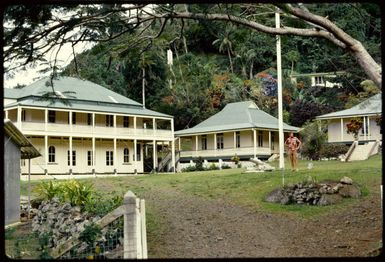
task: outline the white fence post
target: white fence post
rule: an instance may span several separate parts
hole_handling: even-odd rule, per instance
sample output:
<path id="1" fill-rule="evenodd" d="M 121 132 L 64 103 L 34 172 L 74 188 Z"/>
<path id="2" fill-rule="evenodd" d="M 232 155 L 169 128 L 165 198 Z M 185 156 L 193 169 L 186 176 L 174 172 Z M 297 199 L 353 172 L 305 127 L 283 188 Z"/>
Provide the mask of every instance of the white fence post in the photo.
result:
<path id="1" fill-rule="evenodd" d="M 136 200 L 136 207 L 135 212 L 136 215 L 134 219 L 136 219 L 136 225 L 135 229 L 136 235 L 136 257 L 137 259 L 141 259 L 143 258 L 142 253 L 141 233 L 141 222 L 140 209 L 139 211 L 140 205 L 140 201 L 137 197 Z"/>
<path id="2" fill-rule="evenodd" d="M 125 194 L 124 199 L 124 252 L 123 259 L 147 259 L 147 244 L 146 231 L 145 208 L 145 203 L 143 199 L 136 198 L 136 197 L 130 190 Z"/>
<path id="3" fill-rule="evenodd" d="M 146 227 L 145 208 L 145 201 L 146 200 L 142 199 L 140 201 L 140 206 L 141 224 L 141 228 L 142 252 L 142 257 L 143 259 L 147 259 L 148 258 L 147 249 L 147 244 L 146 231 Z"/>
<path id="4" fill-rule="evenodd" d="M 137 259 L 137 235 L 136 230 L 137 226 L 136 203 L 136 196 L 129 190 L 124 196 L 124 205 L 125 209 L 124 216 L 124 250 L 123 259 Z"/>

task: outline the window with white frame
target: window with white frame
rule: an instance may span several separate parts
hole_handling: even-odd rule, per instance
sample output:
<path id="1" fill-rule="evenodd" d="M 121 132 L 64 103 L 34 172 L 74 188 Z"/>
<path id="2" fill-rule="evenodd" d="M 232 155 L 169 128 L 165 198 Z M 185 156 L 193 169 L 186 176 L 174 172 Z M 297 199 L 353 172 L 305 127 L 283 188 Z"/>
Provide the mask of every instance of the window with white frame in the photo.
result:
<path id="1" fill-rule="evenodd" d="M 74 124 L 75 126 L 76 122 L 76 112 L 72 112 L 72 124 Z"/>
<path id="2" fill-rule="evenodd" d="M 123 119 L 123 126 L 124 128 L 128 128 L 129 126 L 129 117 L 128 116 L 124 116 Z"/>
<path id="3" fill-rule="evenodd" d="M 55 111 L 49 110 L 48 113 L 48 122 L 51 123 L 55 123 L 56 121 L 56 113 Z"/>
<path id="4" fill-rule="evenodd" d="M 128 148 L 124 148 L 123 153 L 123 162 L 125 163 L 129 163 L 129 150 Z"/>
<path id="5" fill-rule="evenodd" d="M 321 76 L 316 76 L 315 79 L 315 84 L 318 85 L 323 85 L 324 84 L 323 77 Z"/>
<path id="6" fill-rule="evenodd" d="M 92 151 L 87 151 L 87 164 L 88 166 L 92 166 L 93 160 L 93 158 Z"/>
<path id="7" fill-rule="evenodd" d="M 137 152 L 136 161 L 141 161 L 141 145 L 139 144 L 137 144 Z"/>
<path id="8" fill-rule="evenodd" d="M 106 119 L 106 126 L 109 127 L 113 127 L 113 115 L 105 115 Z"/>
<path id="9" fill-rule="evenodd" d="M 109 166 L 113 166 L 113 151 L 106 151 L 106 165 Z"/>
<path id="10" fill-rule="evenodd" d="M 365 116 L 363 118 L 363 124 L 361 129 L 361 133 L 364 134 L 368 134 L 369 118 Z"/>
<path id="11" fill-rule="evenodd" d="M 93 114 L 89 113 L 87 115 L 87 125 L 92 125 L 92 115 Z"/>
<path id="12" fill-rule="evenodd" d="M 23 123 L 26 119 L 26 110 L 23 109 L 21 112 L 21 121 L 23 121 Z"/>
<path id="13" fill-rule="evenodd" d="M 262 131 L 258 131 L 258 147 L 263 147 L 263 132 Z"/>
<path id="14" fill-rule="evenodd" d="M 207 150 L 207 137 L 206 135 L 202 135 L 201 140 L 201 149 L 203 150 Z"/>
<path id="15" fill-rule="evenodd" d="M 222 149 L 224 148 L 223 137 L 223 133 L 219 134 L 217 134 L 217 149 Z"/>
<path id="16" fill-rule="evenodd" d="M 50 146 L 48 152 L 48 162 L 51 163 L 55 163 L 55 148 L 54 146 Z"/>
<path id="17" fill-rule="evenodd" d="M 236 148 L 240 148 L 240 132 L 238 132 L 240 131 L 236 132 Z"/>
<path id="18" fill-rule="evenodd" d="M 72 166 L 76 166 L 76 152 L 74 149 L 72 152 Z M 67 154 L 67 165 L 70 166 L 71 160 L 70 152 L 68 149 Z"/>

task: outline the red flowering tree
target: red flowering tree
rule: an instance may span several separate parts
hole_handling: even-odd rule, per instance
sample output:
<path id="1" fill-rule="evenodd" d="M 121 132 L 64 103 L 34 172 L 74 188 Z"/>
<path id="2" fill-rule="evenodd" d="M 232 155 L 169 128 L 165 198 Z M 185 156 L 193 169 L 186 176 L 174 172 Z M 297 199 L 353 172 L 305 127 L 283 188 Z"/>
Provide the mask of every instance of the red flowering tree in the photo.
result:
<path id="1" fill-rule="evenodd" d="M 353 119 L 348 123 L 346 125 L 347 129 L 347 133 L 350 134 L 350 133 L 354 135 L 355 140 L 357 140 L 359 131 L 362 127 L 363 123 L 362 119 L 356 118 L 357 119 Z"/>

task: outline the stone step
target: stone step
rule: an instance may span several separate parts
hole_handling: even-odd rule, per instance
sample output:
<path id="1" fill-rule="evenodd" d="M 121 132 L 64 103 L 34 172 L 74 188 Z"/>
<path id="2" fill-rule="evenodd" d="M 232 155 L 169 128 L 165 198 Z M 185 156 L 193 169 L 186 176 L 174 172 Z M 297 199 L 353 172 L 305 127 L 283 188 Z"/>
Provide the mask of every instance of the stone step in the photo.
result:
<path id="1" fill-rule="evenodd" d="M 350 158 L 349 157 L 349 161 L 364 160 L 368 159 L 369 157 L 370 151 L 372 151 L 373 147 L 376 146 L 376 142 L 368 142 L 368 143 L 361 145 L 357 145 L 355 149 L 353 151 Z"/>

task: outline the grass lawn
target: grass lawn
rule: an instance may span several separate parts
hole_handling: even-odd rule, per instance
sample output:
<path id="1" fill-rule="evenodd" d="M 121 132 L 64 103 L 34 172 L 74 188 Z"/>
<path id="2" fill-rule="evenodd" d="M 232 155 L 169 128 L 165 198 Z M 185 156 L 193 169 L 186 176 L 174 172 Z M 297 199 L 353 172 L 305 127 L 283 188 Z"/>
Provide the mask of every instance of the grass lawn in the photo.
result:
<path id="1" fill-rule="evenodd" d="M 379 154 L 367 160 L 354 162 L 324 161 L 313 161 L 313 169 L 308 170 L 307 166 L 310 161 L 299 160 L 300 171 L 292 174 L 288 161 L 284 162 L 286 169 L 262 173 L 244 173 L 245 169 L 231 169 L 171 174 L 159 174 L 139 176 L 96 178 L 83 179 L 93 184 L 96 190 L 102 193 L 104 197 L 123 196 L 129 189 L 143 199 L 145 191 L 150 193 L 156 189 L 160 189 L 164 192 L 174 190 L 208 199 L 222 199 L 231 203 L 257 211 L 275 212 L 291 216 L 306 218 L 314 218 L 320 215 L 348 208 L 364 198 L 372 194 L 378 194 L 382 180 L 382 158 Z M 283 205 L 264 202 L 265 195 L 274 189 L 281 186 L 284 178 L 285 184 L 301 182 L 306 180 L 309 176 L 319 182 L 325 180 L 338 180 L 345 176 L 350 177 L 362 189 L 363 197 L 358 199 L 345 199 L 341 203 L 331 206 Z M 146 218 L 149 255 L 156 257 L 160 254 L 152 254 L 161 240 L 167 221 L 162 221 L 162 216 L 156 213 L 154 209 L 156 202 L 146 202 Z M 27 195 L 27 182 L 21 180 L 21 195 Z M 31 181 L 32 188 L 41 182 Z M 278 161 L 272 164 L 278 167 Z M 25 231 L 19 228 L 15 234 L 19 231 Z"/>
<path id="2" fill-rule="evenodd" d="M 141 197 L 143 192 L 158 188 L 166 190 L 176 189 L 185 193 L 212 199 L 221 199 L 256 210 L 263 210 L 273 212 L 280 212 L 303 217 L 311 217 L 340 208 L 344 208 L 360 199 L 346 199 L 340 204 L 326 207 L 299 205 L 289 205 L 285 206 L 266 202 L 263 199 L 265 195 L 274 189 L 282 185 L 284 176 L 285 184 L 300 182 L 310 176 L 317 181 L 330 180 L 338 180 L 345 176 L 352 178 L 354 182 L 360 186 L 364 197 L 374 191 L 378 191 L 381 184 L 381 175 L 382 159 L 381 155 L 376 155 L 367 160 L 346 163 L 335 160 L 329 161 L 312 161 L 314 168 L 308 171 L 307 166 L 310 161 L 300 160 L 299 165 L 300 171 L 292 173 L 288 161 L 285 162 L 285 169 L 262 173 L 244 173 L 245 169 L 232 169 L 172 174 L 161 174 L 140 176 L 97 178 L 84 179 L 93 183 L 97 190 L 107 195 L 122 195 L 129 190 L 133 191 L 137 196 Z M 21 191 L 23 195 L 27 195 L 27 182 L 21 181 Z M 33 181 L 32 186 L 40 182 Z M 278 166 L 277 160 L 273 165 Z"/>

